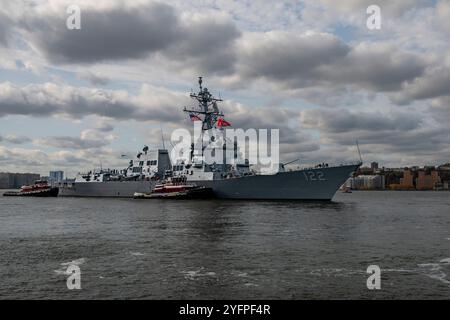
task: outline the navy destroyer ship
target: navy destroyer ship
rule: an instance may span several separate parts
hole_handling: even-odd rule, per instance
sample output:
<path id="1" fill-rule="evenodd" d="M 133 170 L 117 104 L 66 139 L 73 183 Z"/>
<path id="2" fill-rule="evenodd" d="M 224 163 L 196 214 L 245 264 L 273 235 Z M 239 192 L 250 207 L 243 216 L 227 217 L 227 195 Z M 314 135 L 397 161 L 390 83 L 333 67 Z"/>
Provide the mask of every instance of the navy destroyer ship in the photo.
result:
<path id="1" fill-rule="evenodd" d="M 282 163 L 274 174 L 262 174 L 253 168 L 251 164 L 246 160 L 232 164 L 227 164 L 225 159 L 222 164 L 210 164 L 201 156 L 194 156 L 193 143 L 189 159 L 170 159 L 169 153 L 167 149 L 150 150 L 146 145 L 137 155 L 135 159 L 129 161 L 129 166 L 121 170 L 98 170 L 78 174 L 74 182 L 60 184 L 60 196 L 87 197 L 133 197 L 135 193 L 146 193 L 150 192 L 165 179 L 173 177 L 184 177 L 189 184 L 212 189 L 215 197 L 229 199 L 299 200 L 331 200 L 337 191 L 344 183 L 360 166 L 361 162 L 333 166 L 325 165 L 288 171 Z M 218 138 L 210 140 L 216 144 L 221 138 L 216 135 L 221 132 L 223 126 L 230 126 L 229 122 L 225 121 L 218 105 L 222 100 L 214 97 L 207 89 L 202 87 L 202 78 L 199 77 L 199 91 L 190 95 L 197 103 L 191 108 L 185 107 L 183 111 L 187 113 L 192 120 L 201 123 L 202 132 L 208 133 L 213 132 L 209 136 Z M 223 146 L 231 142 L 224 140 Z M 234 142 L 235 154 L 237 147 Z M 205 148 L 202 141 L 202 150 Z"/>

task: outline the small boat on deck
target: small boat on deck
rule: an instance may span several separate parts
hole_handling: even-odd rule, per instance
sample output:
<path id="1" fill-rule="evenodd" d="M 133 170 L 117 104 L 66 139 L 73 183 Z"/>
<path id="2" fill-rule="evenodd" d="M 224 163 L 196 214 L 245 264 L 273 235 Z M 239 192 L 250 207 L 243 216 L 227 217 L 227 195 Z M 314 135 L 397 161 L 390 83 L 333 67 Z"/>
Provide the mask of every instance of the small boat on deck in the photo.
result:
<path id="1" fill-rule="evenodd" d="M 59 188 L 50 186 L 47 181 L 42 180 L 38 180 L 32 185 L 22 186 L 19 191 L 13 191 L 5 192 L 2 196 L 18 196 L 39 197 L 57 197 L 59 192 Z"/>
<path id="2" fill-rule="evenodd" d="M 201 186 L 197 186 L 194 184 L 188 184 L 185 177 L 175 177 L 177 178 L 172 178 L 168 181 L 161 184 L 156 185 L 154 189 L 149 193 L 135 193 L 134 196 L 135 199 L 204 199 L 213 198 L 214 194 L 212 188 Z"/>

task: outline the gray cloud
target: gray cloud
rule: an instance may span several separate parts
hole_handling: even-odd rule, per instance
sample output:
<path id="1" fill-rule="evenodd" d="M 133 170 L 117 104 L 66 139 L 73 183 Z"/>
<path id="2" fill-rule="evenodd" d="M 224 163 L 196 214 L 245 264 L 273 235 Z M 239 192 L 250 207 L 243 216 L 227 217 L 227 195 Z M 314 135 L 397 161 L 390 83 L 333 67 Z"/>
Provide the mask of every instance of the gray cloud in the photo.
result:
<path id="1" fill-rule="evenodd" d="M 235 41 L 242 35 L 233 22 L 220 16 L 213 16 L 199 18 L 192 20 L 185 20 L 180 31 L 182 40 L 179 41 L 165 52 L 169 59 L 173 59 L 179 63 L 182 68 L 194 68 L 201 73 L 232 73 L 237 56 Z"/>
<path id="2" fill-rule="evenodd" d="M 131 115 L 134 111 L 131 104 L 121 101 L 115 101 L 112 94 L 104 91 L 70 87 L 61 87 L 57 85 L 48 83 L 43 85 L 30 85 L 23 87 L 14 86 L 8 83 L 0 84 L 0 116 L 11 114 L 22 115 L 31 115 L 41 117 L 64 113 L 77 117 L 83 116 L 89 114 L 96 114 L 110 117 L 125 118 L 127 114 Z"/>
<path id="3" fill-rule="evenodd" d="M 227 118 L 233 118 L 233 126 L 240 128 L 265 128 L 269 129 L 274 128 L 287 127 L 291 119 L 298 116 L 298 112 L 284 108 L 276 107 L 278 106 L 270 107 L 247 108 L 243 105 L 231 102 L 226 100 L 222 107 L 223 112 L 226 114 Z M 277 112 L 273 112 L 275 108 Z"/>
<path id="4" fill-rule="evenodd" d="M 234 128 L 252 129 L 278 129 L 280 141 L 280 157 L 285 161 L 291 158 L 298 157 L 300 153 L 315 151 L 320 149 L 318 141 L 298 126 L 298 120 L 299 112 L 275 106 L 270 108 L 266 107 L 251 108 L 236 104 L 227 102 L 222 109 L 226 115 L 227 120 L 231 121 Z M 276 107 L 276 112 L 273 111 Z"/>
<path id="5" fill-rule="evenodd" d="M 336 135 L 324 133 L 326 140 L 339 145 L 345 145 L 350 146 L 355 144 L 356 138 L 364 148 L 366 152 L 371 152 L 377 157 L 391 157 L 395 154 L 401 157 L 416 156 L 423 155 L 437 158 L 450 156 L 448 145 L 450 131 L 445 128 L 419 128 L 421 129 L 410 131 L 396 131 L 384 130 L 376 132 L 365 131 L 359 130 L 346 132 Z"/>
<path id="6" fill-rule="evenodd" d="M 402 91 L 397 94 L 392 96 L 393 101 L 400 104 L 404 104 L 409 103 L 414 100 L 421 100 L 439 97 L 444 96 L 450 96 L 450 69 L 446 68 L 439 68 L 431 70 L 424 76 L 415 80 L 414 82 L 410 84 Z"/>
<path id="7" fill-rule="evenodd" d="M 34 142 L 35 144 L 58 148 L 63 149 L 77 149 L 81 150 L 96 149 L 109 145 L 116 137 L 108 132 L 112 131 L 108 126 L 105 130 L 101 130 L 105 128 L 101 126 L 99 128 L 93 129 L 87 129 L 82 131 L 79 137 L 67 136 L 54 136 L 36 139 Z"/>
<path id="8" fill-rule="evenodd" d="M 151 3 L 141 7 L 129 8 L 116 6 L 102 11 L 88 8 L 82 8 L 81 25 L 81 30 L 69 30 L 66 26 L 66 19 L 68 15 L 62 14 L 51 14 L 37 15 L 35 11 L 29 12 L 23 23 L 32 40 L 43 52 L 49 60 L 61 63 L 92 63 L 105 60 L 140 58 L 163 49 L 180 39 L 180 31 L 179 22 L 174 10 L 171 6 L 160 3 Z"/>
<path id="9" fill-rule="evenodd" d="M 355 47 L 347 56 L 340 60 L 334 65 L 324 65 L 319 68 L 318 73 L 322 78 L 337 83 L 344 83 L 356 85 L 358 87 L 365 87 L 377 91 L 389 91 L 400 90 L 405 82 L 411 81 L 424 73 L 427 65 L 425 61 L 418 55 L 403 52 L 392 46 L 379 44 L 370 45 L 363 44 Z"/>
<path id="10" fill-rule="evenodd" d="M 14 168 L 21 167 L 25 168 L 24 172 L 28 172 L 30 166 L 37 167 L 42 166 L 43 163 L 47 158 L 45 153 L 39 150 L 18 149 L 6 148 L 0 145 L 0 164 L 2 164 L 2 168 L 8 168 L 8 165 Z M 13 171 L 17 172 L 17 169 Z"/>
<path id="11" fill-rule="evenodd" d="M 86 149 L 99 148 L 105 146 L 109 144 L 109 142 L 100 140 L 96 140 L 84 139 L 76 137 L 66 136 L 56 136 L 52 137 L 42 138 L 37 141 L 38 144 L 63 149 Z"/>
<path id="12" fill-rule="evenodd" d="M 11 134 L 11 135 L 4 136 L 4 137 L 0 135 L 0 142 L 3 141 L 14 144 L 21 144 L 33 141 L 31 139 L 25 136 L 19 136 Z"/>
<path id="13" fill-rule="evenodd" d="M 274 82 L 287 89 L 297 89 L 318 86 L 332 88 L 348 85 L 373 91 L 389 91 L 400 90 L 404 84 L 423 74 L 427 66 L 426 62 L 418 55 L 404 52 L 390 45 L 376 44 L 362 44 L 352 47 L 346 44 L 338 38 L 329 34 L 309 34 L 299 36 L 292 32 L 272 32 L 250 37 L 248 36 L 241 45 L 239 73 L 243 82 L 257 78 L 261 78 Z"/>
<path id="14" fill-rule="evenodd" d="M 450 22 L 449 24 L 450 18 L 450 2 L 446 1 L 439 1 L 436 6 L 437 17 L 441 27 L 447 32 L 449 32 L 450 30 Z"/>
<path id="15" fill-rule="evenodd" d="M 167 58 L 168 62 L 183 65 L 185 69 L 194 67 L 201 72 L 228 72 L 232 69 L 235 58 L 233 43 L 241 34 L 234 24 L 229 20 L 220 16 L 193 18 L 182 18 L 172 6 L 156 2 L 152 2 L 138 6 L 114 5 L 101 11 L 91 8 L 81 8 L 81 30 L 70 30 L 65 27 L 65 20 L 67 16 L 52 12 L 44 14 L 38 14 L 32 9 L 27 15 L 21 25 L 26 30 L 27 36 L 31 41 L 51 62 L 70 64 L 83 63 L 90 64 L 99 62 L 132 59 L 140 59 L 157 55 L 163 58 Z M 89 80 L 97 80 L 89 76 Z"/>
<path id="16" fill-rule="evenodd" d="M 432 100 L 431 105 L 428 110 L 435 120 L 447 126 L 450 122 L 450 95 L 438 98 Z"/>
<path id="17" fill-rule="evenodd" d="M 241 43 L 240 64 L 240 72 L 244 78 L 256 78 L 260 77 L 274 81 L 278 81 L 290 87 L 304 87 L 317 83 L 317 77 L 315 76 L 316 68 L 322 65 L 331 64 L 348 54 L 351 48 L 336 37 L 328 34 L 319 34 L 299 35 L 289 32 L 271 32 L 265 34 L 249 36 Z"/>
<path id="18" fill-rule="evenodd" d="M 101 132 L 110 132 L 114 130 L 114 128 L 113 124 L 103 121 L 99 123 L 98 124 L 96 128 L 96 129 Z"/>
<path id="19" fill-rule="evenodd" d="M 355 130 L 360 130 L 373 132 L 390 130 L 393 131 L 410 131 L 419 128 L 422 122 L 420 116 L 404 112 L 397 112 L 389 114 L 385 114 L 378 112 L 351 112 L 345 109 L 317 109 L 313 110 L 306 110 L 302 112 L 302 124 L 308 128 L 320 129 L 322 131 L 332 133 L 340 133 L 351 132 Z"/>
<path id="20" fill-rule="evenodd" d="M 411 159 L 420 163 L 444 158 L 450 156 L 450 150 L 448 143 L 450 136 L 450 129 L 445 125 L 438 125 L 430 126 L 428 121 L 424 122 L 420 117 L 411 110 L 407 112 L 397 112 L 385 114 L 361 112 L 351 112 L 344 110 L 323 109 L 317 110 L 309 110 L 302 112 L 302 124 L 307 128 L 313 128 L 320 131 L 322 143 L 343 147 L 350 147 L 355 145 L 355 141 L 359 140 L 361 147 L 367 158 L 379 160 L 386 159 L 406 160 Z"/>
<path id="21" fill-rule="evenodd" d="M 0 9 L 0 45 L 6 46 L 8 43 L 8 41 L 10 34 L 12 22 L 4 12 Z"/>
<path id="22" fill-rule="evenodd" d="M 382 42 L 351 45 L 331 34 L 312 32 L 301 34 L 291 31 L 274 31 L 263 33 L 241 33 L 233 21 L 223 15 L 183 15 L 170 5 L 152 2 L 136 5 L 115 4 L 105 7 L 90 6 L 82 9 L 82 30 L 68 30 L 65 26 L 66 15 L 54 10 L 28 10 L 20 25 L 26 31 L 25 36 L 31 44 L 45 55 L 50 62 L 75 64 L 80 63 L 92 64 L 105 61 L 150 58 L 146 62 L 164 64 L 168 69 L 200 74 L 219 75 L 230 75 L 232 84 L 242 86 L 262 79 L 288 90 L 320 87 L 332 90 L 349 86 L 374 92 L 389 91 L 399 91 L 407 84 L 422 76 L 427 67 L 426 61 L 418 54 L 409 53 Z M 105 85 L 108 79 L 88 73 L 80 76 L 96 85 Z M 395 11 L 417 2 L 408 0 L 399 5 L 384 5 Z M 366 1 L 352 1 L 344 11 L 365 6 Z"/>
<path id="23" fill-rule="evenodd" d="M 76 118 L 81 118 L 87 115 L 95 115 L 122 120 L 155 121 L 176 122 L 181 120 L 183 116 L 179 109 L 190 100 L 186 95 L 174 94 L 167 90 L 144 86 L 139 94 L 134 96 L 122 91 L 117 91 L 81 88 L 48 83 L 44 84 L 29 85 L 20 87 L 7 83 L 0 83 L 0 116 L 11 115 L 29 115 L 41 117 L 63 114 Z"/>
<path id="24" fill-rule="evenodd" d="M 79 78 L 87 81 L 91 84 L 95 86 L 102 86 L 107 85 L 110 81 L 111 80 L 106 77 L 102 76 L 95 74 L 89 71 L 84 71 L 86 72 L 82 72 L 77 75 Z"/>

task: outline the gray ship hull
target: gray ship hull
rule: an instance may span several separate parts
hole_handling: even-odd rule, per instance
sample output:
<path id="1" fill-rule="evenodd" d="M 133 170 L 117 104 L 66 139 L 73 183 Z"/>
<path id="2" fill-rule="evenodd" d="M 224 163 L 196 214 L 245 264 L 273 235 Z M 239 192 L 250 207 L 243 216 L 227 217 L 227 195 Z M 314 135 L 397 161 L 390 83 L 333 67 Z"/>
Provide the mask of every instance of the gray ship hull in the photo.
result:
<path id="1" fill-rule="evenodd" d="M 295 171 L 283 172 L 273 175 L 263 175 L 249 176 L 217 180 L 201 181 L 191 181 L 200 186 L 211 187 L 218 198 L 231 199 L 253 199 L 276 200 L 331 200 L 340 187 L 358 168 L 360 164 L 333 167 L 310 169 Z M 88 182 L 78 183 L 60 188 L 60 196 L 87 197 L 133 197 L 135 192 L 143 193 L 151 191 L 157 182 L 153 181 L 110 181 L 108 182 L 90 183 Z"/>
<path id="2" fill-rule="evenodd" d="M 236 199 L 286 200 L 331 200 L 337 191 L 345 182 L 357 169 L 359 165 L 324 168 L 285 172 L 281 172 L 275 175 L 261 175 L 227 179 L 212 181 L 197 181 L 196 184 L 212 188 L 217 198 Z"/>
<path id="3" fill-rule="evenodd" d="M 153 181 L 110 181 L 106 182 L 79 182 L 60 187 L 60 191 L 59 196 L 68 197 L 103 197 L 126 198 L 132 198 L 135 192 L 148 192 L 152 190 L 156 183 Z"/>

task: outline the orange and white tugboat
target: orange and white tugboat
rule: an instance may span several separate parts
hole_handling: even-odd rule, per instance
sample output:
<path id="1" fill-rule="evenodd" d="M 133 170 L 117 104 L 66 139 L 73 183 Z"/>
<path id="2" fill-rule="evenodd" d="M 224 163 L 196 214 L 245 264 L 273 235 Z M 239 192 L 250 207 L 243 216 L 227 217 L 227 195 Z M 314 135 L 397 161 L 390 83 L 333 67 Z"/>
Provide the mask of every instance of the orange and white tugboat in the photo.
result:
<path id="1" fill-rule="evenodd" d="M 214 194 L 211 188 L 202 186 L 198 186 L 194 184 L 188 184 L 185 176 L 181 176 L 177 177 L 173 177 L 165 182 L 156 185 L 153 190 L 149 193 L 135 193 L 134 196 L 135 199 L 204 199 L 213 198 Z"/>
<path id="2" fill-rule="evenodd" d="M 44 180 L 38 180 L 32 185 L 22 186 L 20 190 L 16 192 L 16 191 L 5 192 L 2 196 L 20 196 L 41 197 L 54 197 L 58 196 L 59 189 L 48 184 L 48 182 Z"/>

